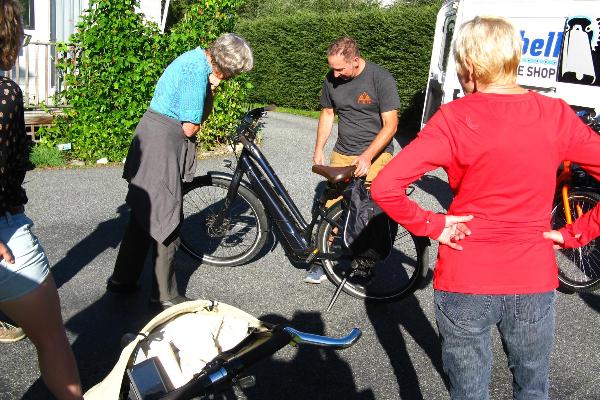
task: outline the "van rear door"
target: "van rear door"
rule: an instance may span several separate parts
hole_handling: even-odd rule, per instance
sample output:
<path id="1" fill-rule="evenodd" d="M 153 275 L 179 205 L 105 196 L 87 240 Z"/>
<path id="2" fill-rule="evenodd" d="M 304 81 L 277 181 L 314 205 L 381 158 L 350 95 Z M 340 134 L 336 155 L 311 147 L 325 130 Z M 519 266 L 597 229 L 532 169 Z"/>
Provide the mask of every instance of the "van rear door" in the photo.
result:
<path id="1" fill-rule="evenodd" d="M 446 73 L 451 52 L 451 46 L 456 20 L 456 13 L 459 1 L 445 3 L 442 7 L 437 16 L 434 40 L 428 80 L 425 97 L 425 103 L 422 117 L 421 126 L 423 126 L 436 111 L 442 103 L 444 93 L 442 88 L 446 77 Z"/>

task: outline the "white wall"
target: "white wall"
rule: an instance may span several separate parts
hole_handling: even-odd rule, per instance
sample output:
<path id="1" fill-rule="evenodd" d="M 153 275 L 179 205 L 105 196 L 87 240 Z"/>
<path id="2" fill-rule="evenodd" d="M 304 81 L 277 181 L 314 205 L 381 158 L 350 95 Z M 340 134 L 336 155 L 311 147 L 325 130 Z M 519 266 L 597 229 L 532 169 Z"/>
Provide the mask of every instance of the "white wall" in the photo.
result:
<path id="1" fill-rule="evenodd" d="M 162 15 L 161 4 L 161 0 L 140 0 L 140 7 L 135 11 L 141 12 L 145 15 L 147 19 L 156 23 L 161 27 L 161 19 Z"/>
<path id="2" fill-rule="evenodd" d="M 26 29 L 25 33 L 32 35 L 31 44 L 23 49 L 18 61 L 18 72 L 16 66 L 8 75 L 19 84 L 30 104 L 35 105 L 41 101 L 49 103 L 51 97 L 57 90 L 57 76 L 53 65 L 55 54 L 53 42 L 69 42 L 69 38 L 74 32 L 84 10 L 89 7 L 89 0 L 35 0 L 33 13 L 34 17 L 32 29 Z M 137 11 L 144 13 L 148 19 L 155 22 L 160 26 L 162 17 L 161 0 L 141 0 L 140 6 Z"/>

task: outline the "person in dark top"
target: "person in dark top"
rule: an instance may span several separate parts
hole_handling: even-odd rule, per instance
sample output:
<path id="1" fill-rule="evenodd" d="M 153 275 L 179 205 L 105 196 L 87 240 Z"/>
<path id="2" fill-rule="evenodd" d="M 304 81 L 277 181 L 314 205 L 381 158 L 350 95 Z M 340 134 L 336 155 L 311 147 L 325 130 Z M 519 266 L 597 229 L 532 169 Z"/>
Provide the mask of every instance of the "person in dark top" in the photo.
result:
<path id="1" fill-rule="evenodd" d="M 126 201 L 132 212 L 118 254 L 113 272 L 107 283 L 107 290 L 120 293 L 129 293 L 137 290 L 139 286 L 137 282 L 142 272 L 147 253 L 151 250 L 154 270 L 150 302 L 164 309 L 189 299 L 179 293 L 174 271 L 174 257 L 179 245 L 179 227 L 182 220 L 182 181 L 188 182 L 193 179 L 196 165 L 196 134 L 200 131 L 202 122 L 206 119 L 212 110 L 213 93 L 220 81 L 250 70 L 254 64 L 252 50 L 243 38 L 231 33 L 226 33 L 217 38 L 208 49 L 196 48 L 181 55 L 168 66 L 158 81 L 150 106 L 136 128 L 135 134 L 127 156 L 123 176 L 129 184 Z"/>
<path id="2" fill-rule="evenodd" d="M 355 177 L 366 177 L 367 185 L 372 181 L 380 170 L 392 159 L 393 149 L 392 139 L 397 130 L 398 118 L 397 113 L 400 103 L 395 80 L 391 73 L 379 66 L 362 58 L 356 41 L 349 37 L 342 37 L 333 42 L 328 49 L 328 64 L 331 69 L 327 75 L 323 84 L 320 102 L 322 108 L 317 129 L 317 135 L 313 157 L 313 164 L 325 165 L 324 148 L 332 131 L 335 115 L 339 118 L 337 140 L 330 159 L 330 166 L 343 166 L 356 165 Z M 323 269 L 320 265 L 312 265 L 304 281 L 310 283 L 319 283 L 326 279 Z M 339 199 L 332 199 L 325 205 L 329 207 Z"/>
<path id="3" fill-rule="evenodd" d="M 57 289 L 49 269 L 48 260 L 36 236 L 31 232 L 32 222 L 25 214 L 24 206 L 28 200 L 22 185 L 29 165 L 29 140 L 25 130 L 23 96 L 17 83 L 0 75 L 0 310 L 20 326 L 36 347 L 42 377 L 51 392 L 59 399 L 82 399 L 80 381 L 75 360 L 64 330 Z M 10 70 L 14 65 L 24 37 L 20 4 L 14 0 L 0 0 L 0 70 Z M 6 329 L 0 329 L 0 336 L 11 335 Z"/>

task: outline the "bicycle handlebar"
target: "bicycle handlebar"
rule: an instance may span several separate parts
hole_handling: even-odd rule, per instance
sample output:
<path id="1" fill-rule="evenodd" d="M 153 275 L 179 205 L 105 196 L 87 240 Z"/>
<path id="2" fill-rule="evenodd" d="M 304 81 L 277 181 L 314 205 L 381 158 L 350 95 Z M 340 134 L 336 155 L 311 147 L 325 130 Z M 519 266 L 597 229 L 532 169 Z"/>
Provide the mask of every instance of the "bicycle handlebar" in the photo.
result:
<path id="1" fill-rule="evenodd" d="M 306 333 L 287 326 L 278 325 L 272 330 L 269 337 L 264 333 L 259 333 L 255 336 L 250 335 L 234 348 L 219 355 L 188 383 L 162 396 L 159 400 L 184 400 L 217 391 L 221 387 L 226 386 L 242 372 L 262 359 L 268 358 L 286 345 L 308 344 L 325 348 L 342 349 L 352 346 L 361 337 L 362 333 L 359 328 L 353 328 L 349 334 L 341 338 L 336 338 Z"/>
<path id="2" fill-rule="evenodd" d="M 238 137 L 242 135 L 247 136 L 251 136 L 252 140 L 256 135 L 257 122 L 263 115 L 264 117 L 265 112 L 274 110 L 277 107 L 273 105 L 267 105 L 267 106 L 256 108 L 249 111 L 242 118 L 240 123 L 236 131 L 235 137 Z"/>
<path id="3" fill-rule="evenodd" d="M 341 338 L 335 338 L 302 332 L 290 327 L 286 327 L 282 329 L 292 335 L 292 345 L 301 344 L 308 344 L 321 347 L 336 349 L 344 349 L 350 347 L 355 344 L 362 334 L 361 330 L 357 328 L 353 328 L 349 334 Z"/>

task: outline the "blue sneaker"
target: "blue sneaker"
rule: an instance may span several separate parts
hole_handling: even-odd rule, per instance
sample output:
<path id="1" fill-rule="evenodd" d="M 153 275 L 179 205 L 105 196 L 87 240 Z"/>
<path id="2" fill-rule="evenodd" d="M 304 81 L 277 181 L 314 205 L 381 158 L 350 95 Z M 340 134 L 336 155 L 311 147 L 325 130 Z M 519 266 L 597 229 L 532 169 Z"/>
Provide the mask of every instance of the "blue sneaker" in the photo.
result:
<path id="1" fill-rule="evenodd" d="M 314 284 L 319 284 L 324 281 L 328 279 L 321 265 L 312 265 L 308 271 L 308 272 L 304 280 L 304 282 Z"/>

